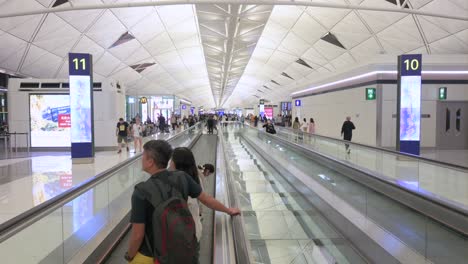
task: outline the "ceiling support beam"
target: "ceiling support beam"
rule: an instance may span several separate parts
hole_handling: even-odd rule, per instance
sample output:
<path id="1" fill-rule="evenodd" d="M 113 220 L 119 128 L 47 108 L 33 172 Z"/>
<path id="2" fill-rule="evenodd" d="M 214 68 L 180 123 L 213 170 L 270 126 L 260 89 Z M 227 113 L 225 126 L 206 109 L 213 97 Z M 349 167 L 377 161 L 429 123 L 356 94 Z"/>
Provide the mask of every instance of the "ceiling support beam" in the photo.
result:
<path id="1" fill-rule="evenodd" d="M 47 8 L 17 12 L 6 12 L 0 14 L 0 18 L 23 16 L 71 11 L 108 9 L 137 7 L 154 6 L 177 5 L 198 4 L 226 4 L 249 5 L 269 5 L 300 6 L 319 7 L 353 10 L 378 11 L 398 13 L 444 18 L 457 20 L 468 21 L 468 16 L 457 16 L 446 14 L 411 9 L 401 8 L 397 6 L 393 7 L 366 6 L 347 4 L 339 4 L 319 2 L 313 2 L 301 0 L 281 1 L 283 0 L 200 0 L 167 0 L 169 1 L 145 2 L 137 2 L 98 4 L 80 5 L 76 5 L 72 7 L 67 6 L 63 7 Z"/>

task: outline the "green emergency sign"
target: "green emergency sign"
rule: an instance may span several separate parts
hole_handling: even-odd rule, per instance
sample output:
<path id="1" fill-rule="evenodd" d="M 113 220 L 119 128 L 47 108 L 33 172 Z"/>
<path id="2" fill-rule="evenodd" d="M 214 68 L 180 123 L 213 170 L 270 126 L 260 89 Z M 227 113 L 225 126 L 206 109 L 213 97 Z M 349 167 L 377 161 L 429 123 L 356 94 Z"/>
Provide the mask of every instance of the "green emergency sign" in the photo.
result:
<path id="1" fill-rule="evenodd" d="M 366 88 L 366 100 L 375 100 L 376 98 L 376 88 Z"/>
<path id="2" fill-rule="evenodd" d="M 439 88 L 439 92 L 438 96 L 439 100 L 446 100 L 447 98 L 447 87 L 441 87 Z"/>

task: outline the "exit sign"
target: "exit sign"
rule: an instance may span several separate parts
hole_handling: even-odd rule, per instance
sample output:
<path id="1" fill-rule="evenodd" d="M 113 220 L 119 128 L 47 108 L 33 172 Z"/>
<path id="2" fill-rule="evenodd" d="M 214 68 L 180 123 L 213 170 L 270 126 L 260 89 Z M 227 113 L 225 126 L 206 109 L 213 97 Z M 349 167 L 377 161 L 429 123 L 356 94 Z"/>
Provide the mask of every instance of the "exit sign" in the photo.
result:
<path id="1" fill-rule="evenodd" d="M 440 87 L 439 90 L 438 99 L 441 100 L 446 100 L 447 98 L 447 87 Z"/>
<path id="2" fill-rule="evenodd" d="M 376 88 L 366 88 L 366 100 L 375 100 L 376 98 Z"/>

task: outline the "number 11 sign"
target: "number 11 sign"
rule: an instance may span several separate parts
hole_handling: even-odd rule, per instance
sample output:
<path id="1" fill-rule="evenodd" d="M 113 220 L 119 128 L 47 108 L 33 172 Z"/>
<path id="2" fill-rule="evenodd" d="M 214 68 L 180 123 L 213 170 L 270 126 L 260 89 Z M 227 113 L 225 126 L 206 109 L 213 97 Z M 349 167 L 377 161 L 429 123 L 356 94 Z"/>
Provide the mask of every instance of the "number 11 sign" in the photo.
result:
<path id="1" fill-rule="evenodd" d="M 69 53 L 69 78 L 70 100 L 71 122 L 71 154 L 73 163 L 92 163 L 94 156 L 94 131 L 93 108 L 93 97 L 92 58 L 91 54 Z"/>
<path id="2" fill-rule="evenodd" d="M 420 155 L 421 101 L 421 84 L 422 54 L 407 54 L 398 57 L 398 78 L 397 101 L 397 135 L 396 140 L 397 150 L 403 152 L 416 155 Z"/>

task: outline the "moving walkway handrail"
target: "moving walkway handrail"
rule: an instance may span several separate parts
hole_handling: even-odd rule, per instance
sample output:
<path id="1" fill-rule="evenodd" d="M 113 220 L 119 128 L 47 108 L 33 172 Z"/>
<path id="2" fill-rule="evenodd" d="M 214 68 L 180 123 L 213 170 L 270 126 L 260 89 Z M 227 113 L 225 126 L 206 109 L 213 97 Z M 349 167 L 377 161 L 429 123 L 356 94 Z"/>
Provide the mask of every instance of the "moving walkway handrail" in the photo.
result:
<path id="1" fill-rule="evenodd" d="M 0 243 L 1 243 L 22 230 L 48 215 L 75 198 L 86 192 L 100 183 L 105 181 L 113 175 L 113 173 L 134 162 L 142 156 L 142 153 L 139 153 L 134 156 L 104 171 L 76 186 L 60 194 L 41 204 L 36 206 L 17 216 L 5 222 L 0 225 Z M 191 130 L 201 126 L 200 122 L 187 129 L 177 133 L 171 137 L 166 140 L 168 141 L 172 141 Z"/>
<path id="2" fill-rule="evenodd" d="M 241 215 L 232 218 L 232 229 L 234 244 L 236 263 L 250 263 L 251 258 L 250 254 L 251 250 L 249 246 L 250 245 L 246 236 L 247 232 Z M 227 186 L 226 190 L 228 195 L 229 206 L 232 207 L 240 208 L 240 201 L 233 182 L 233 178 L 228 161 L 226 155 L 223 134 L 219 134 L 221 147 L 223 151 L 222 158 L 224 161 L 225 173 Z M 241 122 L 235 121 L 227 121 L 232 124 L 240 123 Z"/>
<path id="3" fill-rule="evenodd" d="M 390 153 L 394 155 L 401 156 L 409 157 L 410 158 L 419 160 L 430 163 L 434 163 L 440 165 L 461 170 L 468 170 L 468 167 L 460 165 L 436 160 L 419 156 L 412 154 L 401 152 L 396 151 L 389 149 L 378 147 L 356 142 L 348 141 L 337 138 L 316 134 L 312 134 L 301 130 L 297 131 L 289 127 L 275 126 L 277 129 L 286 130 L 295 133 L 300 132 L 309 136 L 314 137 L 326 139 L 328 140 L 340 142 L 344 144 L 354 145 L 379 151 Z"/>

